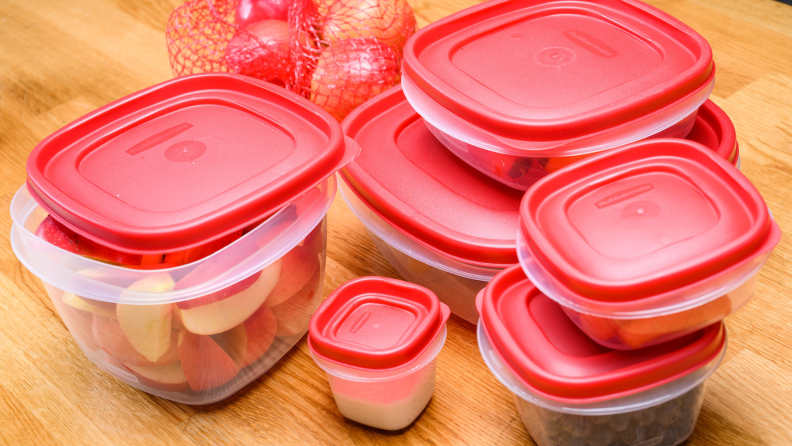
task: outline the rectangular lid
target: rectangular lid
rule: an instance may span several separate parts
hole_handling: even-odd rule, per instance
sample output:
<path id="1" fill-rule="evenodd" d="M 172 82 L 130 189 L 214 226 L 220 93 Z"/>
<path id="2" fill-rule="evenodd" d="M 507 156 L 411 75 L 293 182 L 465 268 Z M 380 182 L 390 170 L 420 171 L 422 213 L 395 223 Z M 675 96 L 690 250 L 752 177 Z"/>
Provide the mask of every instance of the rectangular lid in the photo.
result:
<path id="1" fill-rule="evenodd" d="M 499 0 L 489 1 L 449 16 L 422 29 L 406 44 L 403 71 L 406 77 L 431 100 L 463 121 L 495 137 L 511 140 L 558 141 L 594 134 L 621 126 L 676 104 L 708 86 L 714 75 L 711 47 L 703 37 L 679 21 L 655 8 L 635 0 L 572 1 L 546 0 Z"/>
<path id="2" fill-rule="evenodd" d="M 130 95 L 105 106 L 62 128 L 37 145 L 27 161 L 28 187 L 35 200 L 57 219 L 75 231 L 102 244 L 122 251 L 138 253 L 158 253 L 178 251 L 206 243 L 252 223 L 284 206 L 331 174 L 355 156 L 358 147 L 350 140 L 345 142 L 340 126 L 332 117 L 305 99 L 284 89 L 244 76 L 214 73 L 177 78 Z"/>

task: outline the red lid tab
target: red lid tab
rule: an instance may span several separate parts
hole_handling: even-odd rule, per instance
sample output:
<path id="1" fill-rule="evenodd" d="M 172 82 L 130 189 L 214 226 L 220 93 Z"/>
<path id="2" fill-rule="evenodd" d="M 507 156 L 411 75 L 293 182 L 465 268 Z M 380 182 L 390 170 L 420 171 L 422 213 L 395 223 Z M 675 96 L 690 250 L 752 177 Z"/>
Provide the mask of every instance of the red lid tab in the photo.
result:
<path id="1" fill-rule="evenodd" d="M 583 299 L 614 302 L 635 300 L 673 291 L 708 278 L 731 267 L 750 261 L 779 235 L 761 196 L 746 178 L 726 160 L 697 143 L 679 139 L 654 139 L 633 144 L 590 158 L 544 178 L 527 192 L 521 204 L 521 231 L 538 265 L 558 286 Z"/>
<path id="2" fill-rule="evenodd" d="M 309 346 L 315 354 L 325 359 L 349 366 L 370 369 L 390 369 L 405 365 L 417 358 L 430 346 L 442 329 L 450 314 L 449 309 L 439 301 L 435 294 L 423 287 L 399 280 L 377 277 L 363 277 L 348 282 L 334 291 L 320 307 L 312 318 L 309 333 Z"/>
<path id="3" fill-rule="evenodd" d="M 358 107 L 342 124 L 346 134 L 361 146 L 361 155 L 341 171 L 342 176 L 363 201 L 384 220 L 415 241 L 446 256 L 469 263 L 492 266 L 504 266 L 516 263 L 516 235 L 519 225 L 519 203 L 523 193 L 505 186 L 481 173 L 448 151 L 431 133 L 419 116 L 408 103 L 400 87 L 395 87 Z"/>
<path id="4" fill-rule="evenodd" d="M 520 266 L 516 265 L 501 272 L 485 288 L 481 297 L 481 320 L 486 334 L 497 354 L 515 376 L 527 387 L 540 395 L 560 402 L 589 403 L 618 398 L 653 388 L 674 380 L 693 372 L 712 361 L 725 347 L 725 328 L 721 322 L 676 340 L 643 349 L 628 351 L 612 350 L 595 343 L 572 322 L 558 304 L 540 292 L 526 277 Z"/>
<path id="5" fill-rule="evenodd" d="M 561 141 L 594 134 L 616 128 L 669 108 L 708 86 L 714 77 L 711 48 L 703 37 L 679 21 L 655 8 L 635 0 L 570 1 L 544 0 L 499 0 L 485 2 L 432 23 L 414 35 L 406 45 L 403 72 L 410 82 L 439 106 L 466 123 L 502 140 L 525 141 Z"/>
<path id="6" fill-rule="evenodd" d="M 217 73 L 189 76 L 171 80 L 115 101 L 62 128 L 38 144 L 27 161 L 28 187 L 35 200 L 57 219 L 78 233 L 118 250 L 137 253 L 173 252 L 206 243 L 254 222 L 284 206 L 326 178 L 356 155 L 357 148 L 353 141 L 346 144 L 340 127 L 334 119 L 310 102 L 281 88 L 244 76 Z"/>

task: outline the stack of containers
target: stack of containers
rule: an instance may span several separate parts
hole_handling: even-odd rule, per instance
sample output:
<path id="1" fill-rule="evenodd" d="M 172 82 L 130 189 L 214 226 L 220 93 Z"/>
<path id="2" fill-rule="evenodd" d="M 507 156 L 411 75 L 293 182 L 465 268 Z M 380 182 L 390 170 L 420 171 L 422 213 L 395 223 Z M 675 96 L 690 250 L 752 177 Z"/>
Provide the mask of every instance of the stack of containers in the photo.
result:
<path id="1" fill-rule="evenodd" d="M 704 396 L 704 381 L 717 367 L 725 351 L 725 329 L 721 321 L 752 298 L 759 271 L 782 236 L 763 199 L 747 179 L 728 162 L 696 142 L 679 139 L 654 139 L 631 144 L 581 161 L 537 182 L 522 198 L 518 251 L 521 264 L 498 274 L 477 299 L 481 316 L 478 335 L 481 352 L 492 373 L 511 390 L 523 422 L 539 445 L 630 444 L 672 446 L 681 443 L 692 433 Z"/>
<path id="2" fill-rule="evenodd" d="M 501 0 L 482 3 L 429 25 L 414 36 L 405 47 L 402 86 L 407 99 L 440 141 L 454 154 L 483 173 L 511 187 L 524 190 L 543 177 L 588 156 L 632 142 L 651 137 L 686 137 L 696 123 L 698 111 L 713 89 L 715 72 L 711 48 L 704 38 L 675 18 L 637 0 L 618 0 L 569 2 L 561 0 Z"/>
<path id="3" fill-rule="evenodd" d="M 255 79 L 229 74 L 205 74 L 175 79 L 115 101 L 62 128 L 40 143 L 27 160 L 28 181 L 13 198 L 11 244 L 19 261 L 41 279 L 62 319 L 87 357 L 98 366 L 120 380 L 149 393 L 186 404 L 208 404 L 230 396 L 268 370 L 302 337 L 322 298 L 326 249 L 326 214 L 337 191 L 334 172 L 357 156 L 358 146 L 343 134 L 337 121 L 304 98 Z"/>

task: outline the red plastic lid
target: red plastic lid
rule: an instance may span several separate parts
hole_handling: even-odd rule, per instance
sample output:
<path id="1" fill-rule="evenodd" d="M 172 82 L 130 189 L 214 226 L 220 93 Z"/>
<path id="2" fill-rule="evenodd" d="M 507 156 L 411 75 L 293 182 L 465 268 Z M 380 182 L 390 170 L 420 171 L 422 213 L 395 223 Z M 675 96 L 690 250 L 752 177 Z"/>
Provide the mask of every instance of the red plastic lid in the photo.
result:
<path id="1" fill-rule="evenodd" d="M 361 147 L 361 155 L 341 171 L 343 179 L 374 212 L 405 235 L 426 247 L 449 257 L 473 264 L 499 266 L 512 265 L 518 261 L 516 254 L 516 235 L 519 225 L 519 205 L 523 192 L 512 189 L 484 175 L 448 151 L 430 132 L 419 116 L 408 103 L 400 87 L 394 87 L 359 107 L 343 121 L 342 126 L 346 135 L 354 139 Z"/>
<path id="2" fill-rule="evenodd" d="M 718 107 L 715 103 L 708 99 L 699 109 L 695 123 L 690 132 L 685 139 L 697 142 L 706 146 L 715 151 L 719 156 L 730 161 L 736 161 L 736 155 L 737 145 L 736 132 L 733 123 L 724 111 Z"/>
<path id="3" fill-rule="evenodd" d="M 357 155 L 357 145 L 344 137 L 338 123 L 328 114 L 302 97 L 267 83 L 243 76 L 227 74 L 202 74 L 173 79 L 118 100 L 87 115 L 55 132 L 36 146 L 27 161 L 28 188 L 38 203 L 54 217 L 78 233 L 118 250 L 136 253 L 157 253 L 178 251 L 206 243 L 250 224 L 284 206 L 326 178 Z"/>
<path id="4" fill-rule="evenodd" d="M 670 107 L 709 85 L 714 75 L 711 48 L 704 38 L 681 22 L 653 7 L 636 0 L 570 1 L 538 0 L 498 0 L 485 2 L 437 21 L 415 34 L 406 44 L 403 72 L 420 90 L 440 106 L 467 123 L 495 136 L 514 140 L 553 141 L 570 139 L 612 129 Z"/>
<path id="5" fill-rule="evenodd" d="M 440 302 L 435 294 L 424 287 L 400 280 L 378 277 L 362 277 L 350 281 L 338 288 L 324 301 L 311 319 L 309 333 L 309 346 L 313 353 L 324 359 L 348 366 L 367 369 L 390 369 L 400 367 L 416 359 L 430 346 L 442 329 L 450 314 L 448 307 Z"/>
<path id="6" fill-rule="evenodd" d="M 731 267 L 748 261 L 779 241 L 780 233 L 759 193 L 741 173 L 719 155 L 695 142 L 679 139 L 654 139 L 631 144 L 582 161 L 542 179 L 527 192 L 521 204 L 521 230 L 531 254 L 549 277 L 571 294 L 586 299 L 611 302 L 630 301 L 669 292 L 708 278 Z"/>
<path id="7" fill-rule="evenodd" d="M 721 321 L 702 330 L 672 341 L 643 349 L 627 351 L 612 350 L 595 343 L 577 327 L 564 312 L 560 305 L 544 295 L 527 278 L 519 265 L 499 272 L 480 294 L 479 304 L 482 323 L 487 337 L 498 355 L 513 374 L 528 388 L 545 397 L 562 402 L 589 403 L 621 397 L 653 388 L 694 372 L 714 359 L 725 347 L 725 329 Z"/>

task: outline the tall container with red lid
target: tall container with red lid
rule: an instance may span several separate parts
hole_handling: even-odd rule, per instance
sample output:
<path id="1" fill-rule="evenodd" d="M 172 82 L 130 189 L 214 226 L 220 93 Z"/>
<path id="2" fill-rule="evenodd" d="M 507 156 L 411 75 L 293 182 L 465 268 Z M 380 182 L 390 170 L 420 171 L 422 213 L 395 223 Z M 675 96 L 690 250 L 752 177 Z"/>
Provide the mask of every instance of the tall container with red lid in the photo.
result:
<path id="1" fill-rule="evenodd" d="M 595 343 L 572 323 L 559 305 L 536 288 L 517 265 L 497 275 L 476 299 L 481 315 L 478 327 L 478 343 L 483 359 L 496 378 L 512 392 L 517 410 L 529 433 L 539 446 L 636 445 L 673 446 L 684 442 L 692 433 L 704 400 L 706 380 L 718 367 L 726 352 L 726 331 L 722 321 L 664 344 L 633 351 L 612 350 Z"/>
<path id="2" fill-rule="evenodd" d="M 405 46 L 402 85 L 408 100 L 448 149 L 483 173 L 514 188 L 525 190 L 540 178 L 589 155 L 652 136 L 684 137 L 694 125 L 697 111 L 712 91 L 715 71 L 710 46 L 703 37 L 679 21 L 657 9 L 636 0 L 577 1 L 553 0 L 501 0 L 486 2 L 451 15 L 420 30 Z"/>
<path id="3" fill-rule="evenodd" d="M 362 105 L 343 121 L 342 126 L 346 134 L 361 146 L 361 155 L 339 172 L 341 194 L 353 212 L 367 228 L 379 250 L 405 279 L 429 288 L 457 315 L 474 324 L 478 318 L 474 303 L 475 295 L 500 270 L 517 262 L 515 235 L 518 231 L 520 192 L 494 181 L 467 165 L 444 148 L 430 132 L 407 101 L 400 87 L 395 87 Z"/>
<path id="4" fill-rule="evenodd" d="M 760 194 L 742 174 L 729 163 L 697 143 L 678 139 L 657 139 L 639 142 L 592 157 L 543 179 L 527 192 L 521 204 L 521 223 L 518 238 L 518 254 L 524 271 L 535 285 L 550 298 L 558 302 L 580 328 L 599 344 L 615 349 L 636 349 L 672 340 L 715 323 L 745 305 L 753 295 L 758 273 L 780 240 L 781 233 Z"/>
<path id="5" fill-rule="evenodd" d="M 174 79 L 113 102 L 60 129 L 37 146 L 28 158 L 28 182 L 12 199 L 12 247 L 19 260 L 44 283 L 60 315 L 87 357 L 111 375 L 146 392 L 186 404 L 207 404 L 228 397 L 272 367 L 306 332 L 310 317 L 321 302 L 326 252 L 326 214 L 336 191 L 334 172 L 356 156 L 358 149 L 333 118 L 303 98 L 269 84 L 237 75 L 205 74 Z"/>

